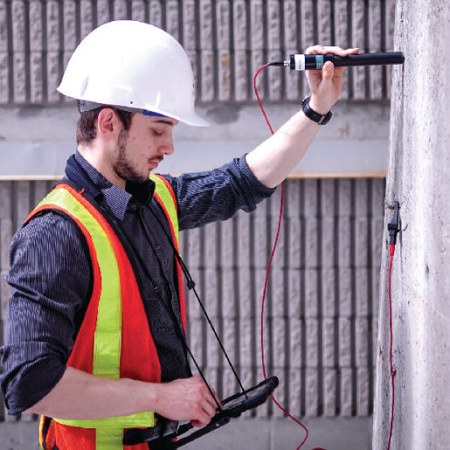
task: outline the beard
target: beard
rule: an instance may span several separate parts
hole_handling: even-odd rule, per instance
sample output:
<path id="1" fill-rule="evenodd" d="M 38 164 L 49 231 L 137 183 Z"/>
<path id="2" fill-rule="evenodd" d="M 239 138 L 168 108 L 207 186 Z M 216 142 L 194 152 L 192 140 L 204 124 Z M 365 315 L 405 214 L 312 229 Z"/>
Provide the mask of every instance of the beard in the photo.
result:
<path id="1" fill-rule="evenodd" d="M 142 183 L 148 180 L 150 174 L 144 175 L 138 172 L 131 164 L 127 157 L 126 151 L 126 147 L 128 136 L 128 130 L 122 130 L 119 134 L 117 145 L 114 150 L 115 160 L 112 165 L 113 169 L 123 180 L 135 182 Z"/>

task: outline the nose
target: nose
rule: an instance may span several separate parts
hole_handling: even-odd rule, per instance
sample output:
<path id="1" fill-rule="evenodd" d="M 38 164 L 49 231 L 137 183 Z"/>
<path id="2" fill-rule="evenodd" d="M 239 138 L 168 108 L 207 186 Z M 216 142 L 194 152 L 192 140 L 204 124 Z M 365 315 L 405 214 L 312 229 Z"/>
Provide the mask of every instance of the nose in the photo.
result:
<path id="1" fill-rule="evenodd" d="M 159 147 L 159 152 L 164 155 L 170 155 L 174 153 L 174 147 L 173 134 L 171 129 L 170 131 L 167 135 L 164 140 Z"/>

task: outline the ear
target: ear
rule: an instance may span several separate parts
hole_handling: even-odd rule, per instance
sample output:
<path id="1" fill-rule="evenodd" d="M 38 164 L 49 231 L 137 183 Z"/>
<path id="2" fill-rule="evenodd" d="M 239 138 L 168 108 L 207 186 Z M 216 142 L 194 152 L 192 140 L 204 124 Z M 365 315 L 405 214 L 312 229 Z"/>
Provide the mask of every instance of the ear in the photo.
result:
<path id="1" fill-rule="evenodd" d="M 117 117 L 113 109 L 109 108 L 103 108 L 99 113 L 97 119 L 97 136 L 107 140 L 116 138 L 116 137 L 120 131 L 120 122 Z"/>

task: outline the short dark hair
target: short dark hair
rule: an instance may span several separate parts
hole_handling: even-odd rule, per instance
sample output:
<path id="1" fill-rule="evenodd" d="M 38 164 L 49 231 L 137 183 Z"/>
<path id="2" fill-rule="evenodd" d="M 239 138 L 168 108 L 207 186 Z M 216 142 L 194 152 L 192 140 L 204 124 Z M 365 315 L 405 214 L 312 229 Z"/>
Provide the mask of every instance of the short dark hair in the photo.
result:
<path id="1" fill-rule="evenodd" d="M 77 144 L 90 144 L 96 137 L 96 133 L 95 122 L 101 110 L 109 106 L 103 106 L 93 110 L 80 113 L 80 116 L 77 125 L 76 140 Z M 128 131 L 131 125 L 132 118 L 135 113 L 126 111 L 112 107 L 109 108 L 113 109 L 122 123 L 125 131 Z"/>

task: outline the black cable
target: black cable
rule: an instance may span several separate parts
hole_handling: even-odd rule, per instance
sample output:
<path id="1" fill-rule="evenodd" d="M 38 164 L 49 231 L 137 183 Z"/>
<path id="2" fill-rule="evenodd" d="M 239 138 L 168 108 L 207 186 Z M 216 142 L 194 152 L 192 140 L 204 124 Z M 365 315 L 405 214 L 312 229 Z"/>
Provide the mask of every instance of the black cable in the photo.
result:
<path id="1" fill-rule="evenodd" d="M 247 397 L 246 391 L 240 379 L 234 366 L 231 361 L 221 340 L 215 328 L 195 287 L 196 285 L 184 261 L 175 246 L 171 237 L 157 215 L 152 210 L 152 213 L 166 236 L 173 250 L 175 257 L 179 263 L 184 275 L 186 279 L 186 284 L 189 290 L 193 292 L 210 327 L 215 337 L 222 352 L 226 359 L 243 394 Z M 195 359 L 194 362 L 196 365 Z"/>

